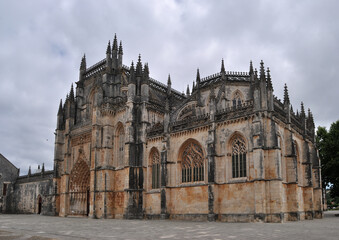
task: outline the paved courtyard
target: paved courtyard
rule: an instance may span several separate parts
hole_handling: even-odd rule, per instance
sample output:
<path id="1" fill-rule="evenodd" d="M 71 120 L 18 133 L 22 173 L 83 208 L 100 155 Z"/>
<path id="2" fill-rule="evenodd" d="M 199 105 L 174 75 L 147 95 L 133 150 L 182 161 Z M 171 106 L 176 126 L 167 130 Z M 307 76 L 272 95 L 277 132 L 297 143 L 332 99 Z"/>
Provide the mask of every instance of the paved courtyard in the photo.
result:
<path id="1" fill-rule="evenodd" d="M 339 217 L 335 217 L 335 214 L 339 214 L 339 211 L 325 212 L 325 219 L 317 219 L 310 221 L 306 221 L 281 223 L 233 223 L 209 222 L 190 222 L 186 221 L 154 220 L 120 220 L 104 219 L 70 218 L 53 217 L 34 215 L 0 215 L 0 240 L 5 239 L 28 239 L 32 240 L 63 239 L 253 239 L 305 239 L 309 240 L 316 239 L 339 239 Z"/>

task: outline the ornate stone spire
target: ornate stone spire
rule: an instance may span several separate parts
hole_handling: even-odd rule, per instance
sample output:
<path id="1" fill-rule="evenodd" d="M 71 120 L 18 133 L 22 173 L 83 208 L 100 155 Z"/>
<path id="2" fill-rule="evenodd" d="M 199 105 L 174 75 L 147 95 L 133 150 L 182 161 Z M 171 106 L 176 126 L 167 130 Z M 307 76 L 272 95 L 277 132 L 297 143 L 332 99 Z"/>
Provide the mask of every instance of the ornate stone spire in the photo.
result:
<path id="1" fill-rule="evenodd" d="M 270 70 L 271 69 L 267 68 L 267 87 L 268 89 L 273 91 L 273 87 L 271 79 Z"/>
<path id="2" fill-rule="evenodd" d="M 118 50 L 118 47 L 116 34 L 115 33 L 114 37 L 112 50 Z"/>
<path id="3" fill-rule="evenodd" d="M 225 73 L 224 60 L 225 59 L 222 59 L 221 68 L 221 73 Z"/>
<path id="4" fill-rule="evenodd" d="M 118 53 L 119 55 L 123 55 L 123 52 L 122 41 L 120 41 L 119 49 Z"/>
<path id="5" fill-rule="evenodd" d="M 110 55 L 111 53 L 111 45 L 109 40 L 106 52 L 106 54 Z"/>
<path id="6" fill-rule="evenodd" d="M 144 77 L 146 78 L 148 78 L 144 80 L 147 80 L 149 78 L 149 70 L 148 63 L 145 63 L 144 66 Z"/>
<path id="7" fill-rule="evenodd" d="M 197 70 L 196 81 L 198 89 L 200 86 L 200 78 L 199 67 Z"/>
<path id="8" fill-rule="evenodd" d="M 253 74 L 254 73 L 253 68 L 252 59 L 250 62 L 249 75 Z"/>
<path id="9" fill-rule="evenodd" d="M 73 84 L 72 82 L 70 93 L 69 95 L 70 101 L 74 101 L 74 91 Z"/>
<path id="10" fill-rule="evenodd" d="M 134 79 L 135 73 L 134 64 L 132 60 L 130 68 L 130 75 L 129 82 L 131 83 L 135 83 L 135 77 Z"/>
<path id="11" fill-rule="evenodd" d="M 305 118 L 306 116 L 303 102 L 301 102 L 301 109 L 300 116 L 301 118 Z"/>
<path id="12" fill-rule="evenodd" d="M 190 92 L 189 85 L 187 85 L 186 94 L 188 97 L 190 94 Z"/>
<path id="13" fill-rule="evenodd" d="M 312 127 L 314 128 L 314 123 L 313 114 L 311 112 L 310 108 L 308 108 L 308 113 L 307 120 L 309 128 L 313 128 Z"/>
<path id="14" fill-rule="evenodd" d="M 168 78 L 167 85 L 170 86 L 171 86 L 172 82 L 171 84 L 171 78 L 169 73 Z"/>
<path id="15" fill-rule="evenodd" d="M 285 82 L 284 89 L 284 104 L 289 104 L 290 102 L 289 98 L 288 89 L 286 84 Z"/>
<path id="16" fill-rule="evenodd" d="M 171 93 L 171 83 L 172 85 L 171 80 L 170 74 L 168 75 L 167 88 L 167 94 L 170 95 Z"/>
<path id="17" fill-rule="evenodd" d="M 264 68 L 264 64 L 263 60 L 261 60 L 260 65 L 260 80 L 262 81 L 266 81 L 265 72 Z"/>
<path id="18" fill-rule="evenodd" d="M 142 68 L 141 55 L 139 54 L 138 60 L 136 68 L 136 74 L 137 76 L 141 76 L 142 74 Z"/>
<path id="19" fill-rule="evenodd" d="M 59 108 L 58 111 L 58 115 L 57 113 L 58 116 L 63 114 L 62 100 L 61 98 L 60 101 Z"/>
<path id="20" fill-rule="evenodd" d="M 222 79 L 225 79 L 226 73 L 224 65 L 224 61 L 222 58 L 221 69 L 221 75 Z"/>
<path id="21" fill-rule="evenodd" d="M 80 70 L 86 70 L 86 58 L 85 53 L 82 58 L 80 66 Z"/>

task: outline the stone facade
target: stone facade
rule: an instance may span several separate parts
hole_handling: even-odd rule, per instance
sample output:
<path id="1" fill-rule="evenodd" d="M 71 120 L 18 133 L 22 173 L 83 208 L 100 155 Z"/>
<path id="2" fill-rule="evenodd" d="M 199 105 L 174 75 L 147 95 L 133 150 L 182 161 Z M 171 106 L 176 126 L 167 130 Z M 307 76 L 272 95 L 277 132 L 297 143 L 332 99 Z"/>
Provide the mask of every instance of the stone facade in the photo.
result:
<path id="1" fill-rule="evenodd" d="M 306 114 L 302 103 L 300 112 L 293 112 L 286 85 L 283 102 L 275 98 L 269 69 L 264 70 L 264 62 L 260 63 L 259 74 L 250 62 L 249 72 L 236 72 L 226 71 L 222 60 L 220 72 L 201 79 L 198 69 L 192 92 L 188 87 L 185 95 L 173 89 L 169 75 L 167 85 L 150 78 L 148 64 L 142 64 L 141 57 L 129 67 L 123 65 L 123 48 L 114 37 L 112 48 L 108 43 L 105 58 L 87 69 L 85 55 L 81 61 L 79 79 L 74 90 L 73 85 L 64 103 L 60 102 L 55 139 L 54 170 L 16 177 L 6 197 L 6 212 L 35 213 L 64 216 L 88 216 L 93 218 L 158 219 L 174 219 L 237 222 L 259 221 L 268 222 L 282 222 L 318 218 L 322 218 L 322 197 L 320 165 L 314 140 L 314 121 L 310 110 Z"/>
<path id="2" fill-rule="evenodd" d="M 140 55 L 136 64 L 129 67 L 122 64 L 123 52 L 121 41 L 119 47 L 115 36 L 112 47 L 108 44 L 106 58 L 87 69 L 85 55 L 81 62 L 79 79 L 76 83 L 76 92 L 72 86 L 64 104 L 60 101 L 55 142 L 55 213 L 61 216 L 78 215 L 96 218 L 161 219 L 217 220 L 230 222 L 247 221 L 281 222 L 317 218 L 322 218 L 322 203 L 320 165 L 314 142 L 314 123 L 311 111 L 306 114 L 302 103 L 300 112 L 295 113 L 290 103 L 286 86 L 283 103 L 274 96 L 269 69 L 265 70 L 261 61 L 259 75 L 250 63 L 249 72 L 227 72 L 222 61 L 220 72 L 202 79 L 198 71 L 192 90 L 184 94 L 172 89 L 170 75 L 166 85 L 150 78 L 148 64 L 142 65 Z"/>
<path id="3" fill-rule="evenodd" d="M 53 171 L 47 171 L 45 172 L 40 172 L 23 176 L 18 177 L 15 182 L 11 186 L 10 193 L 6 199 L 6 213 L 19 213 L 32 214 L 55 215 L 55 196 L 53 180 Z"/>
<path id="4" fill-rule="evenodd" d="M 9 190 L 12 182 L 16 180 L 19 175 L 20 170 L 13 165 L 10 161 L 1 154 L 0 155 L 0 214 L 6 206 L 6 197 L 9 193 Z"/>
<path id="5" fill-rule="evenodd" d="M 55 185 L 53 179 L 54 175 L 54 171 L 45 171 L 43 166 L 41 170 L 39 165 L 37 171 L 32 174 L 30 167 L 27 175 L 19 176 L 19 170 L 11 163 L 6 159 L 0 161 L 0 173 L 3 177 L 4 181 L 1 185 L 6 185 L 6 195 L 2 188 L 0 197 L 1 199 L 0 203 L 1 203 L 0 213 L 23 213 L 27 214 L 32 213 L 48 215 L 55 215 Z"/>

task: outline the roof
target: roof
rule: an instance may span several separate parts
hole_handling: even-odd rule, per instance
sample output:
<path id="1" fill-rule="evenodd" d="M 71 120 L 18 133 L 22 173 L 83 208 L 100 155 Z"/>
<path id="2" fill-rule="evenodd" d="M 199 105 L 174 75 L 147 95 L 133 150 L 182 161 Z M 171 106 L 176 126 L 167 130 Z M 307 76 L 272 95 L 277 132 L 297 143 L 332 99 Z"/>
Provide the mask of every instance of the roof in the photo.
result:
<path id="1" fill-rule="evenodd" d="M 248 72 L 240 72 L 226 71 L 225 74 L 227 81 L 234 82 L 250 82 L 250 76 Z M 220 73 L 213 74 L 204 78 L 201 79 L 201 81 L 200 86 L 203 87 L 207 86 L 211 84 L 217 83 L 217 82 L 221 81 L 221 73 L 219 72 Z"/>
<path id="2" fill-rule="evenodd" d="M 5 157 L 0 153 L 0 158 L 6 161 L 12 166 L 17 169 L 20 169 L 18 168 Z"/>

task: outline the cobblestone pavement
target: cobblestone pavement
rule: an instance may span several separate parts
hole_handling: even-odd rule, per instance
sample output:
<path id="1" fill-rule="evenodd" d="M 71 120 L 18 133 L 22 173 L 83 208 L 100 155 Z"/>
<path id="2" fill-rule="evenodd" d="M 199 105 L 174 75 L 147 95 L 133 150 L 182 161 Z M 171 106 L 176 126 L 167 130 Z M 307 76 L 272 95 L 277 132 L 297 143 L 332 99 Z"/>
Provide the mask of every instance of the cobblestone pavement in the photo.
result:
<path id="1" fill-rule="evenodd" d="M 0 240 L 5 239 L 28 239 L 32 240 L 69 239 L 252 239 L 305 239 L 309 240 L 316 239 L 339 239 L 339 217 L 335 216 L 339 211 L 325 212 L 324 219 L 309 220 L 296 222 L 278 223 L 237 223 L 203 222 L 176 221 L 166 220 L 125 220 L 103 219 L 71 218 L 52 217 L 36 215 L 0 215 Z"/>

